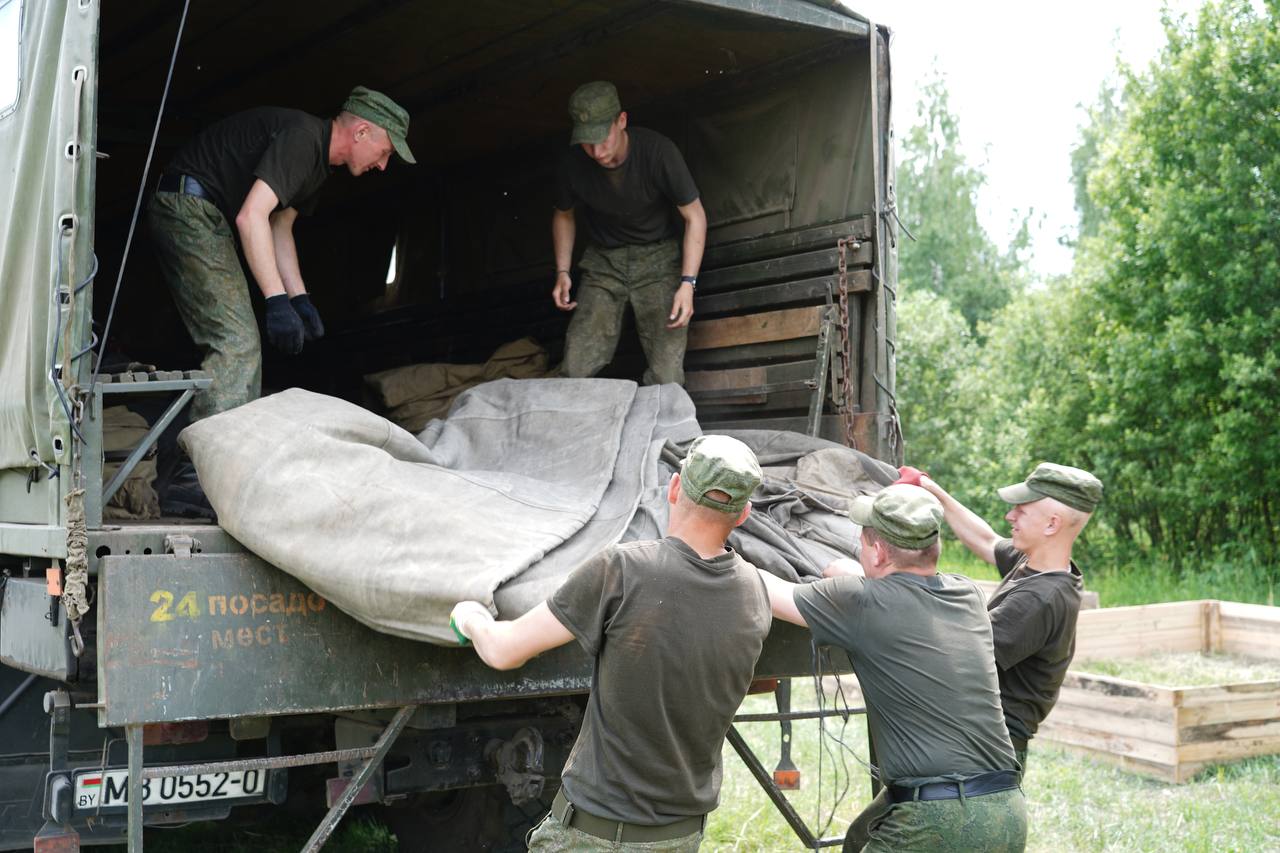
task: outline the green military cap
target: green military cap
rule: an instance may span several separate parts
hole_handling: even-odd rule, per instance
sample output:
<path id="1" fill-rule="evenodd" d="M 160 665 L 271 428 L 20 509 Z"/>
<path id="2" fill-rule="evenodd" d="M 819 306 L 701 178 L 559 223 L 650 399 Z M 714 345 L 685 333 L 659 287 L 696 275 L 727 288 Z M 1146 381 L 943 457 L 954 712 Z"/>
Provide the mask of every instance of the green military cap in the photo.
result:
<path id="1" fill-rule="evenodd" d="M 1046 497 L 1055 499 L 1068 506 L 1085 513 L 1092 513 L 1102 499 L 1103 485 L 1095 476 L 1085 470 L 1046 462 L 1039 465 L 1025 481 L 998 489 L 999 497 L 1010 504 L 1022 504 L 1034 502 Z"/>
<path id="2" fill-rule="evenodd" d="M 613 84 L 605 81 L 594 81 L 582 85 L 576 89 L 569 99 L 569 113 L 574 123 L 570 141 L 571 145 L 584 143 L 593 144 L 603 142 L 608 135 L 612 123 L 622 111 L 617 92 Z"/>
<path id="3" fill-rule="evenodd" d="M 875 529 L 889 544 L 909 550 L 919 550 L 930 547 L 938 538 L 943 512 L 941 503 L 921 487 L 905 484 L 893 484 L 874 495 L 867 495 L 856 497 L 849 510 L 849 517 L 857 524 Z"/>
<path id="4" fill-rule="evenodd" d="M 409 113 L 388 96 L 380 92 L 358 85 L 352 91 L 343 105 L 343 110 L 373 123 L 384 129 L 389 135 L 396 153 L 403 161 L 413 164 L 417 161 L 410 150 L 406 140 L 409 124 Z"/>
<path id="5" fill-rule="evenodd" d="M 741 441 L 724 435 L 705 435 L 693 441 L 681 466 L 681 487 L 685 494 L 696 503 L 722 512 L 736 514 L 742 511 L 762 479 L 762 472 L 754 453 Z M 728 495 L 728 501 L 718 500 L 707 493 L 718 490 Z"/>

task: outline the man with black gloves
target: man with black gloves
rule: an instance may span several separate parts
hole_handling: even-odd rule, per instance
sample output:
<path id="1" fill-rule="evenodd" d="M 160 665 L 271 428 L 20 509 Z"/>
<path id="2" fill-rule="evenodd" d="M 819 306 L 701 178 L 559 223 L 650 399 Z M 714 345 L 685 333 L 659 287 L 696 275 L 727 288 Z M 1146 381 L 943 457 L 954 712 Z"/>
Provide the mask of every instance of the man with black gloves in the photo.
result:
<path id="1" fill-rule="evenodd" d="M 346 166 L 352 175 L 385 169 L 393 152 L 407 163 L 415 162 L 406 141 L 409 114 L 385 94 L 357 86 L 331 121 L 295 109 L 262 107 L 235 114 L 216 123 L 186 143 L 163 172 L 149 206 L 149 226 L 162 272 L 169 284 L 186 329 L 204 353 L 202 368 L 213 376 L 213 384 L 191 401 L 190 416 L 192 422 L 258 398 L 261 386 L 261 344 L 236 246 L 237 235 L 250 270 L 266 301 L 266 332 L 270 343 L 285 354 L 299 354 L 305 341 L 323 337 L 324 324 L 306 292 L 292 235 L 298 212 L 311 213 L 320 187 L 334 166 Z M 169 514 L 207 514 L 207 505 L 187 461 L 179 468 L 162 508 Z"/>

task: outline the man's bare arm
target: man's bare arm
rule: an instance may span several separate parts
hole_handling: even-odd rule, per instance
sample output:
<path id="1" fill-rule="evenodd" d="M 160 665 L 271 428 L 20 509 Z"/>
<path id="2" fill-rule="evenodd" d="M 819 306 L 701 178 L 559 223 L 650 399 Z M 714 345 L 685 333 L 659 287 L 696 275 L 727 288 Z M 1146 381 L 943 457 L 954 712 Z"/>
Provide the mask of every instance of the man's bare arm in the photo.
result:
<path id="1" fill-rule="evenodd" d="M 545 601 L 514 621 L 496 621 L 485 607 L 477 601 L 463 601 L 454 608 L 451 618 L 459 631 L 472 642 L 483 661 L 496 670 L 508 670 L 517 668 L 544 651 L 567 644 L 574 639 L 572 633 L 553 615 Z"/>
<path id="2" fill-rule="evenodd" d="M 794 595 L 795 584 L 783 580 L 766 571 L 757 569 L 764 582 L 769 596 L 772 613 L 775 618 L 803 627 L 808 627 L 807 623 L 795 604 Z"/>
<path id="3" fill-rule="evenodd" d="M 994 547 L 1001 538 L 997 535 L 988 523 L 960 503 L 929 477 L 921 476 L 920 485 L 936 497 L 942 505 L 945 520 L 960 541 L 974 554 L 989 564 L 995 565 Z"/>
<path id="4" fill-rule="evenodd" d="M 553 291 L 553 300 L 557 308 L 566 311 L 573 310 L 578 303 L 569 300 L 572 283 L 570 271 L 576 234 L 576 226 L 574 209 L 562 210 L 556 209 L 553 214 L 552 223 L 553 248 L 556 267 L 555 285 Z"/>
<path id="5" fill-rule="evenodd" d="M 265 298 L 287 293 L 277 262 L 270 216 L 278 204 L 278 198 L 270 186 L 260 179 L 256 179 L 236 217 L 235 223 L 248 266 Z"/>
<path id="6" fill-rule="evenodd" d="M 307 293 L 301 274 L 293 232 L 293 227 L 298 211 L 291 207 L 271 214 L 269 218 L 277 269 L 281 277 L 285 292 L 291 297 Z"/>
<path id="7" fill-rule="evenodd" d="M 677 207 L 685 223 L 682 251 L 681 267 L 682 275 L 696 277 L 700 268 L 705 248 L 707 224 L 706 213 L 699 198 L 687 204 Z M 677 289 L 669 315 L 668 328 L 678 328 L 688 325 L 693 315 L 693 300 L 694 286 L 683 282 Z"/>

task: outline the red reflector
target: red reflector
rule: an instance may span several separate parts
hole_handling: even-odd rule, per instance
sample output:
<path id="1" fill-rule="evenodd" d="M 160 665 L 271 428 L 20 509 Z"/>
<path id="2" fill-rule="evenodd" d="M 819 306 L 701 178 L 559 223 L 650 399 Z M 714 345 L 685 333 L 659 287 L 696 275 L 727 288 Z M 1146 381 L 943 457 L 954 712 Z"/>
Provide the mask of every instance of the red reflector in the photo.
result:
<path id="1" fill-rule="evenodd" d="M 80 849 L 80 838 L 77 831 L 69 829 L 64 829 L 55 824 L 47 823 L 33 839 L 33 853 L 78 853 Z"/>
<path id="2" fill-rule="evenodd" d="M 762 679 L 753 681 L 748 690 L 749 694 L 774 692 L 777 688 L 780 679 Z"/>
<path id="3" fill-rule="evenodd" d="M 208 721 L 201 721 L 149 724 L 144 726 L 143 745 L 181 744 L 201 742 L 208 738 Z"/>

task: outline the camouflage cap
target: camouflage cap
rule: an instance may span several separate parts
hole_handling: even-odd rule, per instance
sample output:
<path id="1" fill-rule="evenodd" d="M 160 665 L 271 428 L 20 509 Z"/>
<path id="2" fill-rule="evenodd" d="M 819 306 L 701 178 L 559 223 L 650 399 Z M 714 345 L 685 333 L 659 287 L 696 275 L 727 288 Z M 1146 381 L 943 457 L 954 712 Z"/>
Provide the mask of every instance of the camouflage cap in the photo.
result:
<path id="1" fill-rule="evenodd" d="M 382 128 L 388 133 L 396 153 L 405 162 L 413 164 L 417 161 L 410 150 L 406 140 L 409 124 L 409 115 L 406 110 L 385 94 L 362 86 L 356 86 L 342 106 L 342 110 L 367 120 Z"/>
<path id="2" fill-rule="evenodd" d="M 755 455 L 748 446 L 736 439 L 721 435 L 705 435 L 693 441 L 681 466 L 681 488 L 686 495 L 696 503 L 722 512 L 736 514 L 742 511 L 762 479 L 762 472 Z M 728 495 L 728 501 L 718 500 L 707 493 L 718 490 Z"/>
<path id="3" fill-rule="evenodd" d="M 596 144 L 604 141 L 613 122 L 622 111 L 617 92 L 613 84 L 605 81 L 595 81 L 581 85 L 574 91 L 569 100 L 569 113 L 574 123 L 569 144 Z"/>
<path id="4" fill-rule="evenodd" d="M 1024 482 L 997 489 L 1001 499 L 1011 504 L 1022 504 L 1034 502 L 1046 497 L 1055 499 L 1068 506 L 1082 512 L 1092 513 L 1102 499 L 1103 485 L 1095 476 L 1085 470 L 1046 462 L 1039 465 Z"/>
<path id="5" fill-rule="evenodd" d="M 867 495 L 856 497 L 848 512 L 850 518 L 857 524 L 874 529 L 890 544 L 909 550 L 920 550 L 931 546 L 938 538 L 943 512 L 942 506 L 934 496 L 920 487 L 906 484 L 893 484 L 874 495 Z"/>

